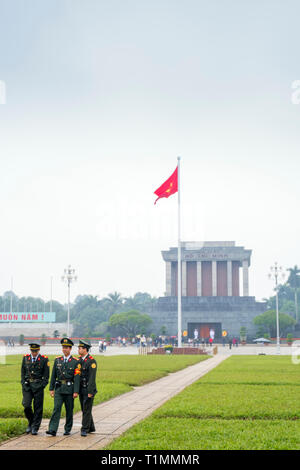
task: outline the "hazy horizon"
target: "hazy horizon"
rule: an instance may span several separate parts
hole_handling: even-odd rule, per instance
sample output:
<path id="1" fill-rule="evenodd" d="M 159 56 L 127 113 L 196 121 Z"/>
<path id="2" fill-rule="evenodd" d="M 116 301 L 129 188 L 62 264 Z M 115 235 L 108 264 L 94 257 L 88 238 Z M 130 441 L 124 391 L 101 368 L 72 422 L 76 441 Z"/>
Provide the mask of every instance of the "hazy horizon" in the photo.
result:
<path id="1" fill-rule="evenodd" d="M 13 276 L 13 290 L 19 296 L 29 295 L 50 299 L 50 277 L 53 276 L 53 297 L 63 303 L 67 302 L 67 287 L 59 280 L 69 263 L 76 271 L 79 280 L 71 286 L 71 300 L 81 294 L 105 296 L 115 290 L 128 297 L 138 291 L 161 297 L 165 290 L 165 265 L 160 252 L 177 244 L 177 195 L 155 202 L 154 190 L 173 172 L 181 155 L 182 241 L 234 240 L 236 244 L 252 250 L 248 294 L 259 300 L 274 294 L 274 283 L 268 280 L 269 267 L 276 261 L 286 269 L 300 264 L 298 247 L 299 219 L 297 215 L 299 196 L 300 106 L 293 97 L 293 85 L 300 77 L 298 50 L 300 4 L 296 1 L 263 0 L 254 2 L 187 0 L 120 1 L 38 0 L 0 0 L 0 82 L 5 83 L 5 103 L 0 104 L 1 219 L 0 248 L 1 252 L 0 291 L 9 291 Z"/>

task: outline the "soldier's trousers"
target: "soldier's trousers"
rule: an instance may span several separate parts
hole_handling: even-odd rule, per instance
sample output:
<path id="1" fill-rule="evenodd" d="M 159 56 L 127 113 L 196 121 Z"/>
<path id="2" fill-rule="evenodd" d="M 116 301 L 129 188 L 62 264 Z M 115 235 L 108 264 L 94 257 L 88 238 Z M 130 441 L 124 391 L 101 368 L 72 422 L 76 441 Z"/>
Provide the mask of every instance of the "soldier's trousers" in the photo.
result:
<path id="1" fill-rule="evenodd" d="M 38 430 L 40 426 L 42 420 L 43 410 L 44 392 L 44 388 L 34 391 L 30 389 L 26 391 L 23 388 L 23 397 L 22 404 L 24 408 L 24 412 L 30 426 L 34 429 Z M 33 403 L 33 408 L 31 407 Z"/>
<path id="2" fill-rule="evenodd" d="M 54 396 L 54 407 L 52 415 L 49 424 L 49 431 L 53 431 L 57 432 L 61 415 L 62 404 L 66 405 L 65 406 L 66 412 L 66 420 L 64 428 L 65 432 L 70 432 L 72 428 L 73 424 L 73 415 L 74 401 L 73 394 L 61 394 L 56 388 Z"/>
<path id="3" fill-rule="evenodd" d="M 94 432 L 95 428 L 92 415 L 92 409 L 94 398 L 94 397 L 89 398 L 87 392 L 84 392 L 79 394 L 80 401 L 82 413 L 82 425 L 81 430 L 83 430 L 87 432 Z"/>

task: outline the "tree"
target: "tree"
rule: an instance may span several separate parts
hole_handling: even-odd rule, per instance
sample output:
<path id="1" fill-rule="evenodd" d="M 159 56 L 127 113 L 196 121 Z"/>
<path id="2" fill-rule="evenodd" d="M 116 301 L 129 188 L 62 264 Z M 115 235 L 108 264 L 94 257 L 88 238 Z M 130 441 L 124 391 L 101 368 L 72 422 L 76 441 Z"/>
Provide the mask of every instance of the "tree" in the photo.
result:
<path id="1" fill-rule="evenodd" d="M 281 312 L 286 313 L 290 313 L 291 311 L 290 304 L 288 304 L 290 302 L 295 303 L 294 289 L 293 289 L 286 283 L 284 284 L 279 284 L 278 287 L 278 298 L 279 308 Z M 266 302 L 266 306 L 268 310 L 276 309 L 276 296 L 274 295 L 269 298 L 266 298 L 262 299 Z M 288 305 L 289 305 L 288 311 L 287 309 L 286 311 L 287 305 Z M 292 313 L 296 310 L 294 309 L 293 309 Z"/>
<path id="2" fill-rule="evenodd" d="M 271 337 L 275 337 L 277 333 L 276 330 L 276 310 L 268 310 L 260 315 L 256 316 L 253 320 L 254 324 L 265 329 L 269 333 Z M 283 313 L 279 313 L 279 329 L 281 336 L 290 328 L 296 324 L 296 321 L 289 315 Z"/>
<path id="3" fill-rule="evenodd" d="M 150 294 L 146 293 L 138 292 L 132 297 L 129 297 L 125 299 L 124 306 L 126 309 L 133 309 L 141 311 L 147 311 L 152 310 L 153 303 L 156 301 L 156 298 L 152 298 Z"/>
<path id="4" fill-rule="evenodd" d="M 108 296 L 103 299 L 105 305 L 106 304 L 108 306 L 109 314 L 109 316 L 118 311 L 123 304 L 123 298 L 121 294 L 116 291 L 113 293 L 109 293 Z"/>
<path id="5" fill-rule="evenodd" d="M 82 295 L 75 298 L 75 303 L 72 307 L 71 312 L 71 322 L 74 327 L 73 336 L 82 336 L 89 334 L 95 330 L 96 326 L 106 320 L 106 312 L 104 311 L 103 306 L 98 300 L 96 296 L 86 295 Z"/>
<path id="6" fill-rule="evenodd" d="M 46 334 L 44 332 L 41 336 L 41 342 L 43 346 L 46 344 L 47 338 Z"/>
<path id="7" fill-rule="evenodd" d="M 67 319 L 67 311 L 65 307 L 60 302 L 53 300 L 52 303 L 52 312 L 55 312 L 56 314 L 56 322 L 61 323 L 65 322 Z M 48 301 L 47 306 L 47 310 L 50 311 L 50 304 Z"/>
<path id="8" fill-rule="evenodd" d="M 12 291 L 6 291 L 5 293 L 4 291 L 3 297 L 6 298 L 10 299 L 12 296 L 12 299 L 17 299 L 17 298 L 16 294 Z"/>
<path id="9" fill-rule="evenodd" d="M 167 330 L 166 326 L 163 325 L 160 330 L 161 334 L 161 335 L 165 336 L 167 332 Z"/>
<path id="10" fill-rule="evenodd" d="M 104 335 L 108 332 L 109 326 L 109 322 L 101 322 L 101 323 L 95 326 L 95 331 L 97 332 L 97 336 L 106 336 Z"/>
<path id="11" fill-rule="evenodd" d="M 295 317 L 295 304 L 294 302 L 290 300 L 287 300 L 283 302 L 280 309 L 282 313 L 285 313 L 290 315 L 294 317 Z"/>
<path id="12" fill-rule="evenodd" d="M 20 334 L 19 337 L 19 343 L 21 346 L 24 345 L 24 334 Z"/>
<path id="13" fill-rule="evenodd" d="M 240 331 L 240 337 L 241 341 L 246 341 L 247 335 L 247 331 L 245 326 L 241 326 Z"/>
<path id="14" fill-rule="evenodd" d="M 295 312 L 296 322 L 298 322 L 298 309 L 297 294 L 297 290 L 299 286 L 300 288 L 300 275 L 299 277 L 300 270 L 296 264 L 293 268 L 289 268 L 287 269 L 290 273 L 287 283 L 294 291 L 295 307 Z"/>
<path id="15" fill-rule="evenodd" d="M 135 336 L 148 328 L 152 322 L 152 318 L 145 314 L 142 314 L 136 310 L 131 310 L 127 312 L 118 313 L 114 314 L 110 317 L 109 323 L 110 327 L 115 329 L 117 333 L 124 334 L 129 337 Z"/>

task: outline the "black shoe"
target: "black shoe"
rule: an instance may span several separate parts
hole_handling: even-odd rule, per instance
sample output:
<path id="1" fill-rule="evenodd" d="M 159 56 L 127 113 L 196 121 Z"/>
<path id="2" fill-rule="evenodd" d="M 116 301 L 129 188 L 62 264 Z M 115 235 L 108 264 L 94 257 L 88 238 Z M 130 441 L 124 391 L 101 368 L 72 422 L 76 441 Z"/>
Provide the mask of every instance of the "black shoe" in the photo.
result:
<path id="1" fill-rule="evenodd" d="M 31 434 L 33 435 L 37 435 L 38 434 L 38 430 L 36 429 L 32 429 Z"/>
<path id="2" fill-rule="evenodd" d="M 46 433 L 47 434 L 51 435 L 52 436 L 56 436 L 56 432 L 54 431 L 47 430 Z"/>
<path id="3" fill-rule="evenodd" d="M 28 425 L 27 429 L 26 427 L 26 432 L 27 434 L 31 433 L 32 429 L 31 425 Z"/>
<path id="4" fill-rule="evenodd" d="M 65 435 L 69 435 L 72 434 L 68 431 L 65 431 L 64 434 Z"/>
<path id="5" fill-rule="evenodd" d="M 84 437 L 86 437 L 87 436 L 87 432 L 84 430 L 81 431 L 81 436 Z"/>

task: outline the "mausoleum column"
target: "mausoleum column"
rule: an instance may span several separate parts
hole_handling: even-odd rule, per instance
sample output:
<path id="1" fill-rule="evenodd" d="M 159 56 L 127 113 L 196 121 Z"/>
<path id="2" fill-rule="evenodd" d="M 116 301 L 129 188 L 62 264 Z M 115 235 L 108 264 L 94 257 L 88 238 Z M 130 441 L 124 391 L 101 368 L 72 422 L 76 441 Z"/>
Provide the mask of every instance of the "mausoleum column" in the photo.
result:
<path id="1" fill-rule="evenodd" d="M 171 296 L 172 294 L 171 290 L 172 286 L 171 271 L 171 263 L 170 261 L 166 261 L 166 291 L 165 295 L 167 296 Z"/>
<path id="2" fill-rule="evenodd" d="M 228 296 L 232 296 L 232 262 L 233 261 L 229 260 L 227 262 L 227 284 Z"/>
<path id="3" fill-rule="evenodd" d="M 202 278 L 201 261 L 197 261 L 197 296 L 202 296 Z"/>
<path id="4" fill-rule="evenodd" d="M 212 261 L 212 296 L 217 296 L 217 263 L 216 261 Z"/>
<path id="5" fill-rule="evenodd" d="M 242 264 L 243 270 L 243 296 L 249 296 L 249 265 L 248 260 L 243 260 Z"/>

